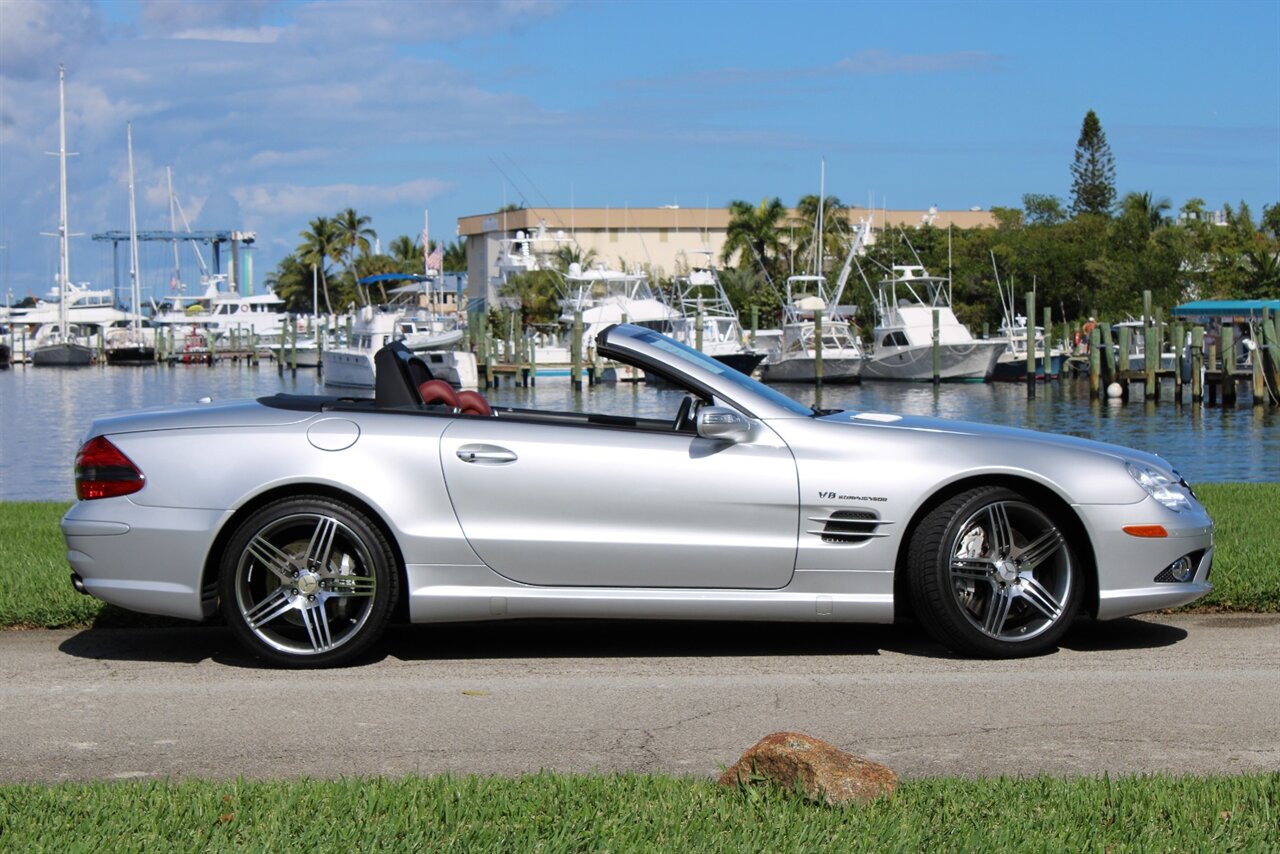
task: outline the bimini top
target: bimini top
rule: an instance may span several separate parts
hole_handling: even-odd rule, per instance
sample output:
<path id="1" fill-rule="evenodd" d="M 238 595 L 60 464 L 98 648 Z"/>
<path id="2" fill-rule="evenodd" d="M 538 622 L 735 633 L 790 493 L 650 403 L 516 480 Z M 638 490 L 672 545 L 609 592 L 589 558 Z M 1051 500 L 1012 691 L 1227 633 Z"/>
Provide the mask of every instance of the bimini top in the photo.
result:
<path id="1" fill-rule="evenodd" d="M 1274 313 L 1280 314 L 1280 299 L 1261 300 L 1202 300 L 1185 303 L 1176 307 L 1171 311 L 1171 315 L 1182 317 L 1206 316 L 1217 317 L 1261 317 L 1264 307 Z"/>

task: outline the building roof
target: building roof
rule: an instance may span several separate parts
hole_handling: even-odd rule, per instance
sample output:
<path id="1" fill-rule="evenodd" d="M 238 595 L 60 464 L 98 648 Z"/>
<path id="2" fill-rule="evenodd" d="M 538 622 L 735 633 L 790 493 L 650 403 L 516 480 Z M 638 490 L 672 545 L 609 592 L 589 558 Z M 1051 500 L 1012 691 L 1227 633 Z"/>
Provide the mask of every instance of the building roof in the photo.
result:
<path id="1" fill-rule="evenodd" d="M 598 230 L 614 229 L 629 230 L 726 230 L 730 220 L 728 208 L 686 208 L 668 206 L 657 208 L 526 208 L 461 217 L 457 223 L 457 234 L 466 237 L 501 231 L 532 230 L 543 224 L 551 231 Z M 988 211 L 889 210 L 871 209 L 877 227 L 915 227 L 929 218 L 936 228 L 995 227 L 995 217 Z M 854 222 L 868 214 L 867 208 L 849 207 L 849 216 Z M 797 213 L 789 208 L 788 217 Z"/>

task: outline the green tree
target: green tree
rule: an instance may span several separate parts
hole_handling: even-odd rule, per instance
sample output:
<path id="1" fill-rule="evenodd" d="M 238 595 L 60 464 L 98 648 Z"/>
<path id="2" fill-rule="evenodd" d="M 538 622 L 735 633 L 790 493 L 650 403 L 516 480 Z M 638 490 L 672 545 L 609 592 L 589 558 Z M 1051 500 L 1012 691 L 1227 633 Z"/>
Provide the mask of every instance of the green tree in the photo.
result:
<path id="1" fill-rule="evenodd" d="M 1072 180 L 1072 214 L 1084 214 L 1109 215 L 1116 200 L 1114 159 L 1097 114 L 1089 109 L 1083 121 L 1071 168 Z"/>
<path id="2" fill-rule="evenodd" d="M 285 301 L 285 307 L 287 311 L 298 313 L 310 313 L 314 311 L 311 267 L 301 262 L 296 253 L 290 253 L 283 258 L 275 270 L 267 275 L 266 284 L 281 298 Z"/>
<path id="3" fill-rule="evenodd" d="M 297 249 L 298 260 L 309 268 L 314 265 L 318 272 L 327 313 L 332 315 L 333 311 L 328 283 L 329 267 L 330 261 L 337 262 L 341 260 L 343 251 L 336 225 L 332 219 L 321 216 L 310 221 L 308 229 L 299 233 L 304 242 Z"/>
<path id="4" fill-rule="evenodd" d="M 741 200 L 731 201 L 728 207 L 730 218 L 721 257 L 722 263 L 729 264 L 737 256 L 739 268 L 753 268 L 760 264 L 776 280 L 780 271 L 778 260 L 784 248 L 782 226 L 788 212 L 778 197 L 762 199 L 758 207 Z"/>
<path id="5" fill-rule="evenodd" d="M 376 239 L 376 233 L 371 225 L 372 219 L 367 216 L 360 215 L 352 208 L 348 207 L 334 218 L 334 224 L 340 249 L 345 256 L 347 273 L 352 279 L 353 287 L 355 278 L 354 270 L 356 254 L 369 255 L 371 240 Z M 385 289 L 383 289 L 383 300 L 385 303 Z"/>
<path id="6" fill-rule="evenodd" d="M 464 236 L 444 246 L 442 261 L 442 272 L 465 272 L 467 268 L 467 258 L 466 237 Z"/>
<path id="7" fill-rule="evenodd" d="M 418 238 L 401 235 L 391 241 L 388 247 L 389 255 L 396 260 L 398 267 L 397 272 L 406 273 L 420 273 L 424 266 L 424 258 L 421 244 Z"/>
<path id="8" fill-rule="evenodd" d="M 1067 215 L 1060 200 L 1057 196 L 1029 193 L 1023 195 L 1024 221 L 1028 226 L 1045 225 L 1055 225 L 1067 220 Z"/>

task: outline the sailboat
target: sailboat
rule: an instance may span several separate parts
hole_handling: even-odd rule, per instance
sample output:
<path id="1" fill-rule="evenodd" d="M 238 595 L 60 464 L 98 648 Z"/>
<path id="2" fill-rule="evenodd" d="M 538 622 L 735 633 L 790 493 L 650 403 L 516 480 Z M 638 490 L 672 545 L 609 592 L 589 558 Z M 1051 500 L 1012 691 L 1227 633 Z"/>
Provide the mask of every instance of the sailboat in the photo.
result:
<path id="1" fill-rule="evenodd" d="M 106 358 L 109 364 L 146 364 L 155 362 L 154 330 L 142 328 L 140 315 L 141 295 L 139 275 L 138 244 L 136 218 L 136 203 L 132 143 L 131 123 L 127 123 L 129 178 L 131 313 L 130 325 L 125 329 L 112 330 L 108 333 Z"/>
<path id="2" fill-rule="evenodd" d="M 60 121 L 60 217 L 58 234 L 60 245 L 59 291 L 59 325 L 57 330 L 32 350 L 31 358 L 32 364 L 50 366 L 81 366 L 91 364 L 93 351 L 74 337 L 71 332 L 68 316 L 68 290 L 70 286 L 67 199 L 65 92 L 65 68 L 59 65 Z"/>

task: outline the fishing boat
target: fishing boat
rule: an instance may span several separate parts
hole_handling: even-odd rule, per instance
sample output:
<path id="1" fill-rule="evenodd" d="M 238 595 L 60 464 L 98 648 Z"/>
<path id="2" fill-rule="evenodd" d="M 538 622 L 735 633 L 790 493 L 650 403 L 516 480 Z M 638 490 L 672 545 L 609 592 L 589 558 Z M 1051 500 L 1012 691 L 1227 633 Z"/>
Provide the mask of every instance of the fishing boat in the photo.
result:
<path id="1" fill-rule="evenodd" d="M 766 348 L 767 355 L 760 370 L 765 382 L 808 382 L 852 383 L 860 381 L 865 361 L 865 352 L 853 325 L 847 318 L 856 314 L 856 306 L 842 306 L 842 297 L 856 256 L 862 251 L 871 226 L 870 219 L 860 223 L 850 244 L 834 289 L 829 290 L 826 277 L 817 272 L 819 265 L 815 260 L 814 274 L 789 276 L 785 283 L 784 306 L 784 322 L 780 330 L 770 331 L 756 340 Z M 821 232 L 822 209 L 820 203 L 815 239 Z M 818 329 L 818 312 L 822 312 L 821 334 Z M 822 372 L 819 376 L 819 354 Z"/>
<path id="2" fill-rule="evenodd" d="M 765 357 L 765 351 L 747 348 L 737 313 L 722 285 L 709 250 L 701 250 L 691 253 L 701 257 L 700 262 L 689 265 L 687 274 L 674 278 L 673 308 L 681 315 L 673 324 L 668 334 L 685 344 L 699 350 L 742 373 L 751 375 Z"/>
<path id="3" fill-rule="evenodd" d="M 911 265 L 894 265 L 872 294 L 877 321 L 874 331 L 873 348 L 867 355 L 862 375 L 866 380 L 927 381 L 934 377 L 933 323 L 935 312 L 938 320 L 939 379 L 947 381 L 984 381 L 990 377 L 1007 342 L 975 339 L 956 317 L 952 309 L 951 284 L 948 278 L 930 275 L 921 264 Z"/>

